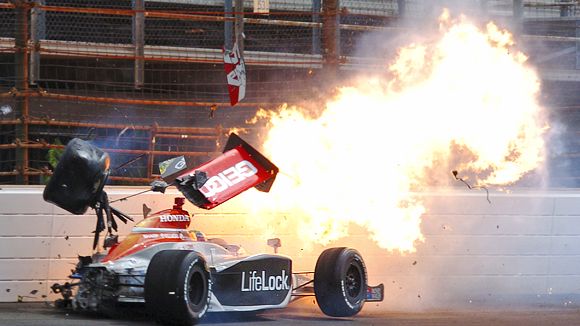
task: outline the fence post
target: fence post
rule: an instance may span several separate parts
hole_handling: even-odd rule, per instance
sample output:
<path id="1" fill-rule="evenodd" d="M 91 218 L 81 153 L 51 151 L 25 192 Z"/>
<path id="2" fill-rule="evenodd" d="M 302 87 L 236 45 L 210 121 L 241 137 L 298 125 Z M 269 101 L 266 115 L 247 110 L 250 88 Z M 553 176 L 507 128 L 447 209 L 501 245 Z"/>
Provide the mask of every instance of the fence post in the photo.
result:
<path id="1" fill-rule="evenodd" d="M 321 54 L 320 32 L 320 28 L 316 27 L 312 29 L 312 49 L 311 54 Z M 321 0 L 312 0 L 312 22 L 316 23 L 320 23 L 321 19 L 320 20 L 321 6 Z"/>
<path id="2" fill-rule="evenodd" d="M 571 16 L 572 12 L 572 8 L 569 4 L 569 0 L 559 0 L 559 2 L 566 3 L 568 3 L 560 6 L 560 16 L 563 17 Z"/>
<path id="3" fill-rule="evenodd" d="M 35 85 L 40 77 L 40 55 L 38 51 L 39 47 L 39 41 L 46 38 L 46 21 L 45 12 L 41 9 L 37 7 L 44 4 L 44 0 L 33 0 L 35 5 L 31 10 L 30 31 L 30 39 L 33 45 L 30 54 L 30 59 L 29 78 L 30 84 Z"/>
<path id="4" fill-rule="evenodd" d="M 235 0 L 235 13 L 236 11 L 235 18 L 235 39 L 237 43 L 240 54 L 243 58 L 244 48 L 244 0 Z"/>
<path id="5" fill-rule="evenodd" d="M 513 15 L 514 19 L 520 20 L 523 18 L 524 8 L 523 4 L 523 0 L 513 0 Z"/>
<path id="6" fill-rule="evenodd" d="M 404 17 L 406 13 L 406 0 L 397 0 L 398 14 L 399 17 Z"/>
<path id="7" fill-rule="evenodd" d="M 149 131 L 149 149 L 147 165 L 147 173 L 146 177 L 150 179 L 154 178 L 153 177 L 154 154 L 156 139 L 157 129 L 158 125 L 156 124 L 155 123 Z"/>
<path id="8" fill-rule="evenodd" d="M 29 39 L 30 5 L 29 0 L 14 0 L 16 17 L 15 32 L 15 66 L 16 112 L 20 117 L 21 123 L 15 126 L 15 136 L 22 144 L 28 144 L 29 89 L 29 51 L 27 46 Z M 25 145 L 16 149 L 16 168 L 20 173 L 17 179 L 17 183 L 24 184 L 28 184 L 29 180 L 28 176 L 29 164 L 28 150 Z"/>
<path id="9" fill-rule="evenodd" d="M 323 0 L 322 16 L 322 45 L 323 67 L 327 76 L 332 78 L 336 76 L 339 67 L 340 47 L 339 48 L 340 41 L 340 34 L 339 25 L 340 21 L 339 10 L 339 0 Z"/>
<path id="10" fill-rule="evenodd" d="M 144 61 L 145 29 L 145 15 L 144 17 L 145 4 L 145 0 L 132 0 L 132 7 L 134 11 L 133 22 L 133 41 L 135 57 L 134 66 L 134 88 L 139 89 L 144 86 Z"/>
<path id="11" fill-rule="evenodd" d="M 231 50 L 233 47 L 233 23 L 231 19 L 233 17 L 232 12 L 233 4 L 232 0 L 224 0 L 224 14 L 225 18 L 224 27 L 224 46 L 225 50 Z"/>
<path id="12" fill-rule="evenodd" d="M 576 44 L 576 69 L 580 69 L 580 41 L 577 41 Z M 577 19 L 575 22 L 575 28 L 576 26 L 575 32 L 575 36 L 578 38 L 580 38 L 580 20 Z"/>
<path id="13" fill-rule="evenodd" d="M 513 8 L 514 30 L 514 34 L 520 34 L 523 29 L 524 6 L 523 0 L 513 0 Z"/>

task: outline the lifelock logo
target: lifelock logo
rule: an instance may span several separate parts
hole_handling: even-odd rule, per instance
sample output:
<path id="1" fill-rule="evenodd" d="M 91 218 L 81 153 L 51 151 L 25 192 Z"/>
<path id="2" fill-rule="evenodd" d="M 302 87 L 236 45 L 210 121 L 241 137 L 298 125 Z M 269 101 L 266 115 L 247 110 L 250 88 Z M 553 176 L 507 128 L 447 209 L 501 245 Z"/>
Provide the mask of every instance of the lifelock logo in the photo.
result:
<path id="1" fill-rule="evenodd" d="M 286 270 L 282 270 L 281 275 L 272 275 L 267 277 L 265 271 L 261 271 L 261 273 L 254 271 L 248 272 L 246 275 L 246 272 L 242 272 L 241 290 L 243 292 L 272 291 L 289 290 L 290 286 L 288 280 L 288 275 L 286 274 Z"/>

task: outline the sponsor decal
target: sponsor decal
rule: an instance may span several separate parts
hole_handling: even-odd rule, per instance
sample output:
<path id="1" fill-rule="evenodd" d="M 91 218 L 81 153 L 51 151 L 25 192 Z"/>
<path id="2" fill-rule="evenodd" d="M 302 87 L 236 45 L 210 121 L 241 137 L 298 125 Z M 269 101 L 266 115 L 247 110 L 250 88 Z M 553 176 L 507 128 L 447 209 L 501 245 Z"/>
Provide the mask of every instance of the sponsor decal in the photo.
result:
<path id="1" fill-rule="evenodd" d="M 268 14 L 269 12 L 270 4 L 270 0 L 254 0 L 254 13 L 264 13 Z"/>
<path id="2" fill-rule="evenodd" d="M 175 173 L 180 170 L 186 167 L 186 162 L 184 156 L 179 156 L 181 157 L 176 157 L 159 163 L 159 170 L 163 177 Z"/>
<path id="3" fill-rule="evenodd" d="M 143 238 L 148 239 L 157 239 L 161 238 L 166 239 L 179 239 L 181 238 L 181 234 L 173 233 L 152 233 L 150 234 L 143 234 Z"/>
<path id="4" fill-rule="evenodd" d="M 381 284 L 379 285 L 374 287 L 370 286 L 367 287 L 366 301 L 383 301 L 384 295 L 384 286 L 385 285 Z"/>
<path id="5" fill-rule="evenodd" d="M 288 280 L 288 275 L 286 274 L 286 270 L 282 270 L 281 275 L 266 275 L 265 271 L 257 272 L 259 271 L 251 271 L 247 273 L 244 271 L 242 272 L 241 289 L 242 292 L 272 291 L 289 290 L 290 286 Z"/>
<path id="6" fill-rule="evenodd" d="M 175 165 L 175 168 L 179 170 L 183 169 L 186 165 L 185 159 L 183 159 L 179 160 Z"/>
<path id="7" fill-rule="evenodd" d="M 190 220 L 189 216 L 185 215 L 161 215 L 159 218 L 160 222 L 189 222 Z"/>
<path id="8" fill-rule="evenodd" d="M 278 257 L 265 257 L 259 259 L 239 262 L 230 267 L 218 272 L 212 272 L 212 291 L 220 303 L 225 306 L 271 306 L 283 304 L 287 298 L 288 300 L 292 289 L 292 266 L 291 262 L 288 258 Z"/>
<path id="9" fill-rule="evenodd" d="M 226 169 L 216 175 L 211 177 L 199 190 L 206 198 L 210 198 L 247 179 L 258 173 L 258 170 L 252 163 L 246 160 L 242 160 L 233 166 Z"/>

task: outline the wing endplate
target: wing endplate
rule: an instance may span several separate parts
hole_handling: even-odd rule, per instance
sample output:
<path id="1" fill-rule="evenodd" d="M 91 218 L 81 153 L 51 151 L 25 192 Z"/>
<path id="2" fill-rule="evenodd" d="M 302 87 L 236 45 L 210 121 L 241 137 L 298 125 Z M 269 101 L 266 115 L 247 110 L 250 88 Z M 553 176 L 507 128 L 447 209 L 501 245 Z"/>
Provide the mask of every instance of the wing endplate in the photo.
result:
<path id="1" fill-rule="evenodd" d="M 227 142 L 223 154 L 212 160 L 195 168 L 190 168 L 185 158 L 175 158 L 163 177 L 165 181 L 174 183 L 187 199 L 200 208 L 211 209 L 240 194 L 250 188 L 254 187 L 260 191 L 268 192 L 272 186 L 279 169 L 269 160 L 233 132 Z"/>

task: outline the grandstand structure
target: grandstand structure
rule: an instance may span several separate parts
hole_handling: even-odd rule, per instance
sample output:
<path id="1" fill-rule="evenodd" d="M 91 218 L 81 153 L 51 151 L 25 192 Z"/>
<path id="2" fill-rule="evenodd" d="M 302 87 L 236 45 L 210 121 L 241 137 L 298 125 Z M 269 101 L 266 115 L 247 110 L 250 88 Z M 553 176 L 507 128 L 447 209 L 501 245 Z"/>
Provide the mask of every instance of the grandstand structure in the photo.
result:
<path id="1" fill-rule="evenodd" d="M 436 12 L 445 1 L 413 0 L 268 0 L 267 11 L 257 10 L 257 0 L 0 0 L 0 184 L 43 184 L 51 173 L 55 158 L 73 136 L 91 140 L 111 154 L 113 170 L 111 181 L 117 183 L 146 184 L 158 175 L 157 163 L 171 157 L 187 154 L 204 162 L 218 151 L 230 128 L 254 128 L 245 123 L 259 107 L 274 108 L 283 103 L 315 103 L 333 88 L 328 77 L 342 78 L 358 71 L 377 69 L 377 57 L 361 54 L 356 45 L 368 35 L 380 33 L 386 44 Z M 543 99 L 552 110 L 552 120 L 564 126 L 565 140 L 550 152 L 551 185 L 573 187 L 580 185 L 579 143 L 576 136 L 580 131 L 580 70 L 580 2 L 568 0 L 465 0 L 452 3 L 463 11 L 504 24 L 513 31 L 541 74 Z M 246 99 L 234 107 L 229 104 L 223 64 L 223 49 L 231 48 L 234 41 L 243 49 L 248 79 Z"/>

